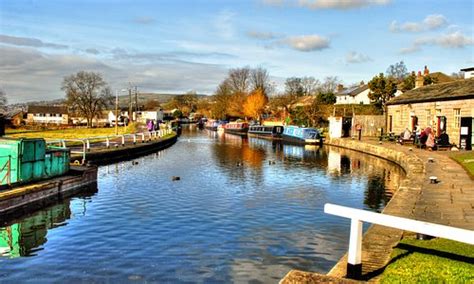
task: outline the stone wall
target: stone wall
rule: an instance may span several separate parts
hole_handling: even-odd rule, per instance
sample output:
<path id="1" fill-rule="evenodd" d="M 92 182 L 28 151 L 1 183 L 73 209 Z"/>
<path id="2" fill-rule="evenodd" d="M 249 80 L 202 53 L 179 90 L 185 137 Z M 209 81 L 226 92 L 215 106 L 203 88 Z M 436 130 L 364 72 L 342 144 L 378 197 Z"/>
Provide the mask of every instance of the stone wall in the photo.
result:
<path id="1" fill-rule="evenodd" d="M 388 131 L 390 121 L 389 117 L 392 116 L 392 131 L 397 134 L 401 133 L 405 128 L 412 129 L 412 125 L 411 116 L 417 116 L 418 120 L 418 125 L 423 129 L 428 126 L 432 126 L 436 131 L 437 127 L 437 115 L 445 116 L 447 119 L 447 134 L 449 135 L 451 143 L 459 144 L 460 132 L 460 128 L 456 122 L 455 113 L 456 108 L 460 110 L 460 117 L 474 117 L 474 99 L 468 99 L 464 100 L 459 100 L 417 103 L 398 105 L 388 105 L 387 128 Z"/>

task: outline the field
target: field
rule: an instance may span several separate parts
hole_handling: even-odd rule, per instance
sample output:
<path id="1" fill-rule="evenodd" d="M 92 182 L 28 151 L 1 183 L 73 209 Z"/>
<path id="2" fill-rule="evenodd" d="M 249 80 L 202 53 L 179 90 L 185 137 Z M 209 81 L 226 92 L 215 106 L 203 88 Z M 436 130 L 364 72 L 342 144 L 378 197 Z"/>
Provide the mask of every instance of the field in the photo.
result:
<path id="1" fill-rule="evenodd" d="M 115 135 L 115 127 L 107 127 L 105 128 L 74 128 L 54 130 L 42 130 L 38 131 L 30 130 L 6 130 L 6 137 L 21 138 L 34 138 L 57 139 L 78 139 L 91 137 L 104 136 L 108 136 Z M 126 134 L 133 133 L 137 132 L 137 127 L 132 124 L 126 127 L 118 127 L 118 134 Z"/>

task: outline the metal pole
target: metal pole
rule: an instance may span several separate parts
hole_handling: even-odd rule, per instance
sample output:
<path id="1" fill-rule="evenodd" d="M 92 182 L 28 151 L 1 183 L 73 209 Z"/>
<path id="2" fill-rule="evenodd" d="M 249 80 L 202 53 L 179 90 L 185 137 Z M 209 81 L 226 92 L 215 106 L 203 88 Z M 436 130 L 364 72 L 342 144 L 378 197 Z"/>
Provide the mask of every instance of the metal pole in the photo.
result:
<path id="1" fill-rule="evenodd" d="M 119 101 L 118 96 L 118 90 L 116 90 L 116 100 L 115 105 L 116 103 L 115 114 L 115 135 L 118 135 L 118 105 Z"/>
<path id="2" fill-rule="evenodd" d="M 139 111 L 138 102 L 138 93 L 137 86 L 135 86 L 135 103 L 136 111 Z"/>
<path id="3" fill-rule="evenodd" d="M 132 92 L 130 88 L 129 91 L 129 121 L 135 121 L 133 120 L 132 111 Z"/>

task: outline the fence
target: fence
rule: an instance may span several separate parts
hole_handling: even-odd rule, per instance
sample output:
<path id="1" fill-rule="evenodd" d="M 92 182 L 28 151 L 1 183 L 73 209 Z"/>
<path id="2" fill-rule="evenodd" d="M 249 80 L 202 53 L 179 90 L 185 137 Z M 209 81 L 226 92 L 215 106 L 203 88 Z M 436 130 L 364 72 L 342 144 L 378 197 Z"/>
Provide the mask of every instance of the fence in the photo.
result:
<path id="1" fill-rule="evenodd" d="M 110 148 L 112 145 L 116 147 L 128 145 L 134 145 L 140 142 L 143 143 L 148 142 L 154 140 L 160 139 L 164 136 L 172 133 L 173 131 L 169 129 L 155 131 L 145 132 L 130 134 L 126 134 L 106 136 L 99 136 L 91 137 L 80 139 L 64 139 L 48 140 L 45 142 L 49 145 L 56 145 L 63 148 L 70 148 L 72 154 L 80 154 L 82 157 L 80 164 L 85 164 L 87 152 L 90 152 L 93 145 L 105 145 L 106 148 Z"/>
<path id="2" fill-rule="evenodd" d="M 362 226 L 363 222 L 367 222 L 380 225 L 432 236 L 444 238 L 474 245 L 474 231 L 425 222 L 399 217 L 377 213 L 326 203 L 324 207 L 324 212 L 330 214 L 351 219 L 351 226 L 349 244 L 347 270 L 347 277 L 356 279 L 360 278 L 362 271 L 361 255 L 362 251 Z"/>

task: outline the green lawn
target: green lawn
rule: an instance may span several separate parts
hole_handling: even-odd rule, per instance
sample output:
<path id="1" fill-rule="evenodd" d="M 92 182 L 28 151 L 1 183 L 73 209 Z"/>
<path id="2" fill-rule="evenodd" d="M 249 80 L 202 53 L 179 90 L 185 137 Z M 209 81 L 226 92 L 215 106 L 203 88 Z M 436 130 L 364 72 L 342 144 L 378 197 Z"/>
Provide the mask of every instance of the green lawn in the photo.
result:
<path id="1" fill-rule="evenodd" d="M 450 157 L 464 167 L 469 174 L 470 174 L 471 178 L 474 178 L 474 151 L 470 151 L 466 152 L 459 152 L 450 154 Z"/>
<path id="2" fill-rule="evenodd" d="M 380 282 L 383 283 L 474 283 L 474 246 L 444 239 L 418 240 L 412 237 L 406 237 L 399 244 L 392 254 L 392 260 L 383 273 Z"/>
<path id="3" fill-rule="evenodd" d="M 105 128 L 74 128 L 55 130 L 31 131 L 6 130 L 6 137 L 23 138 L 34 138 L 57 139 L 76 139 L 92 137 L 103 136 L 108 136 L 115 135 L 115 127 L 107 127 Z M 132 124 L 126 127 L 118 127 L 118 134 L 127 134 L 136 132 L 136 126 Z"/>

